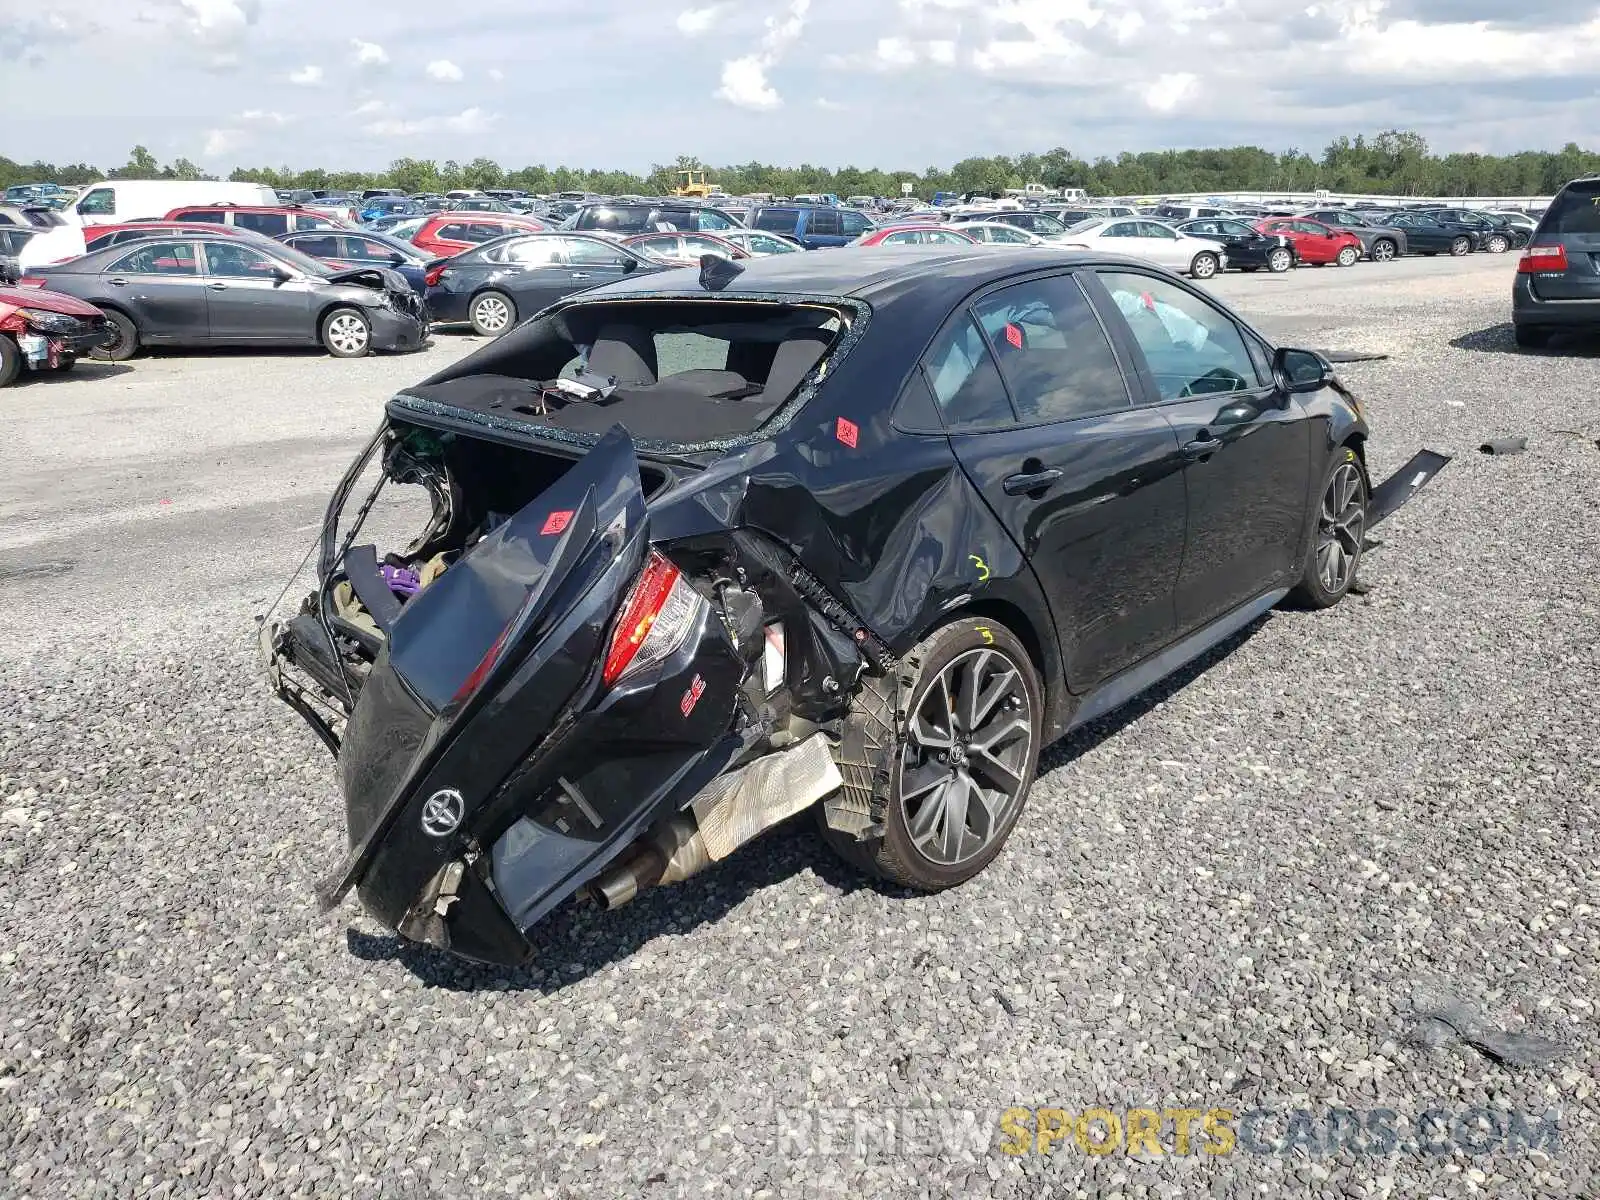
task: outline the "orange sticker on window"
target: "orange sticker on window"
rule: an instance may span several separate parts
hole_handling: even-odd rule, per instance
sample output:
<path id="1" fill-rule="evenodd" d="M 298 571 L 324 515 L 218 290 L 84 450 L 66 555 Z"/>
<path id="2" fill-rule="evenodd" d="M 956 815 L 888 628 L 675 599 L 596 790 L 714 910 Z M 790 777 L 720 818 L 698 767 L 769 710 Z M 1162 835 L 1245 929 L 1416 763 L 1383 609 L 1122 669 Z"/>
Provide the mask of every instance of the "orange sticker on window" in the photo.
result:
<path id="1" fill-rule="evenodd" d="M 859 433 L 858 425 L 841 416 L 836 423 L 836 439 L 852 449 L 857 447 Z"/>
<path id="2" fill-rule="evenodd" d="M 1023 332 L 1019 326 L 1013 323 L 1007 323 L 1004 329 L 1004 335 L 1007 342 L 1014 348 L 1019 349 L 1023 348 L 1024 342 Z"/>

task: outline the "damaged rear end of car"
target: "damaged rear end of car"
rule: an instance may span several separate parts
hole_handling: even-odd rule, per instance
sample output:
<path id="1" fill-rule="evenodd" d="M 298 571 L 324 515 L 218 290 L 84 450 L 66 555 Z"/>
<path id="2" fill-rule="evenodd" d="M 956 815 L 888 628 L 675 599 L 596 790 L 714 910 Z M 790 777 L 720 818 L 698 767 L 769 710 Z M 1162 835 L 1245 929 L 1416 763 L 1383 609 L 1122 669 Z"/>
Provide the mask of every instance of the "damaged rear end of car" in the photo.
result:
<path id="1" fill-rule="evenodd" d="M 893 656 L 776 540 L 742 524 L 727 494 L 743 473 L 725 469 L 728 446 L 794 411 L 868 315 L 863 306 L 792 303 L 709 304 L 704 300 L 570 305 L 390 401 L 383 426 L 335 491 L 317 548 L 317 585 L 292 614 L 263 624 L 262 644 L 273 686 L 339 758 L 350 848 L 320 890 L 326 908 L 355 890 L 369 913 L 404 937 L 481 961 L 518 964 L 531 954 L 530 928 L 576 892 L 611 908 L 651 887 L 686 879 L 780 821 L 830 796 L 841 824 L 870 820 L 858 775 L 870 768 L 849 698 L 864 674 L 886 675 Z M 362 536 L 381 491 L 421 488 L 428 516 L 408 545 L 383 548 Z M 657 353 L 711 356 L 669 376 Z"/>

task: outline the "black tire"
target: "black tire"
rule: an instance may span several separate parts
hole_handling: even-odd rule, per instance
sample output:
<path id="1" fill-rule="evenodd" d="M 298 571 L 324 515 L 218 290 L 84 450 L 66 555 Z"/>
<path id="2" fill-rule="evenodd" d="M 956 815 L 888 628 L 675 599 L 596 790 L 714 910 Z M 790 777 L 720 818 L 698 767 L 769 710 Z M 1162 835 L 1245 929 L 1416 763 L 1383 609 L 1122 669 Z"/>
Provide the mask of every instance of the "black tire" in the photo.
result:
<path id="1" fill-rule="evenodd" d="M 1542 349 L 1548 346 L 1552 336 L 1550 330 L 1538 326 L 1514 325 L 1514 340 L 1519 349 Z"/>
<path id="2" fill-rule="evenodd" d="M 845 860 L 881 878 L 919 891 L 938 891 L 961 884 L 979 873 L 999 854 L 1025 806 L 1038 764 L 1044 705 L 1037 672 L 1025 648 L 1007 628 L 988 618 L 962 617 L 942 627 L 917 644 L 903 659 L 900 684 L 907 727 L 890 749 L 882 835 L 862 840 L 822 825 L 825 839 Z M 982 672 L 987 665 L 994 673 L 986 678 L 993 684 L 1014 676 L 1012 691 L 991 708 L 989 719 L 1003 722 L 1012 732 L 1005 751 L 1015 760 L 1007 768 L 1019 782 L 992 826 L 982 832 L 972 829 L 972 821 L 990 814 L 989 806 L 973 801 L 969 790 L 961 827 L 954 833 L 959 847 L 974 838 L 972 852 L 943 863 L 924 852 L 912 830 L 903 789 L 907 771 L 920 770 L 924 779 L 938 779 L 947 768 L 926 746 L 918 744 L 925 703 L 937 710 L 943 702 L 932 694 L 948 667 L 961 679 L 964 671 Z M 988 769 L 977 767 L 976 753 L 968 760 L 968 740 L 958 740 L 948 760 L 949 776 L 986 777 Z M 942 792 L 927 792 L 939 783 L 925 784 L 919 795 L 917 813 L 929 812 L 921 806 L 939 804 Z M 1027 740 L 1018 748 L 1017 740 L 1025 724 Z M 977 722 L 981 730 L 988 730 L 987 720 Z M 1013 699 L 1027 711 L 1012 706 Z"/>
<path id="3" fill-rule="evenodd" d="M 469 308 L 469 319 L 475 333 L 482 337 L 497 338 L 517 324 L 517 309 L 514 301 L 509 295 L 497 290 L 488 290 L 474 297 Z"/>
<path id="4" fill-rule="evenodd" d="M 113 342 L 90 351 L 93 358 L 105 361 L 122 362 L 132 357 L 139 351 L 140 337 L 137 327 L 129 317 L 119 311 L 106 309 L 107 324 L 115 335 Z"/>
<path id="5" fill-rule="evenodd" d="M 371 351 L 371 322 L 359 308 L 352 306 L 340 306 L 329 311 L 323 318 L 319 327 L 319 337 L 326 351 L 334 358 L 353 359 L 366 356 Z"/>
<path id="6" fill-rule="evenodd" d="M 1358 573 L 1364 550 L 1368 485 L 1364 464 L 1354 448 L 1346 445 L 1334 455 L 1316 494 L 1302 577 L 1287 599 L 1292 606 L 1310 609 L 1325 609 L 1337 604 L 1348 592 Z M 1330 538 L 1337 544 L 1339 557 L 1324 559 L 1323 548 Z M 1339 564 L 1339 573 L 1331 582 L 1324 573 L 1332 560 Z M 1335 491 L 1336 481 L 1342 501 L 1330 515 L 1330 500 Z"/>
<path id="7" fill-rule="evenodd" d="M 1195 280 L 1202 280 L 1214 277 L 1219 270 L 1220 262 L 1218 255 L 1208 251 L 1203 251 L 1196 254 L 1191 263 L 1190 274 Z"/>
<path id="8" fill-rule="evenodd" d="M 0 334 L 0 388 L 8 386 L 16 380 L 22 369 L 22 357 L 21 352 L 13 337 L 7 334 Z"/>
<path id="9" fill-rule="evenodd" d="M 1255 265 L 1245 265 L 1238 268 L 1242 273 L 1254 273 L 1258 271 L 1259 267 Z"/>
<path id="10" fill-rule="evenodd" d="M 1344 246 L 1338 253 L 1336 257 L 1336 264 L 1343 268 L 1353 267 L 1359 260 L 1362 252 L 1355 246 Z"/>
<path id="11" fill-rule="evenodd" d="M 1453 239 L 1450 246 L 1450 254 L 1457 257 L 1469 254 L 1472 248 L 1470 239 L 1463 235 Z"/>
<path id="12" fill-rule="evenodd" d="M 1399 254 L 1397 242 L 1387 238 L 1380 238 L 1374 242 L 1370 255 L 1373 261 L 1382 263 L 1393 261 Z"/>
<path id="13" fill-rule="evenodd" d="M 1295 266 L 1295 257 L 1292 251 L 1285 247 L 1280 247 L 1269 252 L 1267 258 L 1267 266 L 1269 271 L 1273 273 L 1285 273 Z"/>
<path id="14" fill-rule="evenodd" d="M 1502 234 L 1493 234 L 1488 239 L 1485 247 L 1488 252 L 1494 254 L 1504 254 L 1510 249 L 1510 240 Z"/>
<path id="15" fill-rule="evenodd" d="M 63 373 L 70 371 L 77 363 L 77 355 L 65 354 L 59 356 L 55 371 Z"/>

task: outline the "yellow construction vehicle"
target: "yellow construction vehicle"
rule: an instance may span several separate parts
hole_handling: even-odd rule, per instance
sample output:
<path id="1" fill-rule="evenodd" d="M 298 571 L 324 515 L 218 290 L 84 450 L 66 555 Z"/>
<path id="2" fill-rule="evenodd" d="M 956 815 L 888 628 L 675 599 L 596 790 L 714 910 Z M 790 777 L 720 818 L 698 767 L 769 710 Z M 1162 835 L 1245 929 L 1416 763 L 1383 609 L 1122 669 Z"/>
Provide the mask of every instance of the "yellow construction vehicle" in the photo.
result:
<path id="1" fill-rule="evenodd" d="M 703 199 L 719 193 L 720 189 L 713 185 L 707 183 L 705 170 L 681 170 L 676 173 L 681 182 L 673 191 L 674 195 L 682 197 L 695 197 Z"/>

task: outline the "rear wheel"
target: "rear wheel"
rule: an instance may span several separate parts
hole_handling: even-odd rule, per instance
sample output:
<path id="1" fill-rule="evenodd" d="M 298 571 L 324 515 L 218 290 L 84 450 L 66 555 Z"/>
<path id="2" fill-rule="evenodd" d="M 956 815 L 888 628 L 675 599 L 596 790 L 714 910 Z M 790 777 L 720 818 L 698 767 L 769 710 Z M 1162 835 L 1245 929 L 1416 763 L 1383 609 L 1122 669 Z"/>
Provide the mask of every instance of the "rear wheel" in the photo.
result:
<path id="1" fill-rule="evenodd" d="M 1548 346 L 1551 338 L 1551 332 L 1547 329 L 1535 326 L 1515 325 L 1514 330 L 1515 345 L 1523 349 L 1541 349 Z"/>
<path id="2" fill-rule="evenodd" d="M 1319 609 L 1331 607 L 1344 597 L 1356 577 L 1364 548 L 1366 512 L 1368 498 L 1366 480 L 1359 457 L 1353 448 L 1345 447 L 1337 455 L 1326 476 L 1302 578 L 1291 594 L 1290 601 L 1304 607 Z"/>
<path id="3" fill-rule="evenodd" d="M 1375 241 L 1371 250 L 1371 257 L 1373 261 L 1383 263 L 1390 262 L 1398 256 L 1398 248 L 1395 242 L 1386 238 Z"/>
<path id="4" fill-rule="evenodd" d="M 92 356 L 102 360 L 120 362 L 132 357 L 139 348 L 139 333 L 132 320 L 122 313 L 114 310 L 106 310 L 107 327 L 112 335 L 110 341 L 91 351 Z"/>
<path id="5" fill-rule="evenodd" d="M 365 315 L 356 308 L 343 307 L 332 310 L 323 320 L 320 332 L 323 346 L 332 357 L 351 359 L 364 356 L 370 351 L 371 337 L 371 326 Z"/>
<path id="6" fill-rule="evenodd" d="M 1191 276 L 1196 279 L 1209 279 L 1215 275 L 1219 267 L 1219 257 L 1211 252 L 1200 252 L 1194 258 L 1191 264 Z"/>
<path id="7" fill-rule="evenodd" d="M 1025 806 L 1037 766 L 1043 715 L 1042 691 L 1031 659 L 1016 637 L 1002 625 L 984 618 L 961 618 L 939 629 L 912 649 L 903 661 L 906 723 L 903 739 L 891 755 L 882 836 L 864 841 L 824 828 L 825 836 L 846 858 L 885 879 L 924 891 L 934 891 L 964 883 L 996 858 Z"/>
<path id="8" fill-rule="evenodd" d="M 22 358 L 20 350 L 15 341 L 10 335 L 0 333 L 0 387 L 5 387 L 14 382 L 20 373 L 22 365 Z"/>
<path id="9" fill-rule="evenodd" d="M 1450 254 L 1453 256 L 1464 256 L 1471 252 L 1471 246 L 1470 239 L 1465 236 L 1458 236 L 1452 240 L 1450 247 Z"/>
<path id="10" fill-rule="evenodd" d="M 516 324 L 517 315 L 515 303 L 509 296 L 497 291 L 487 291 L 473 299 L 469 313 L 469 318 L 475 332 L 480 336 L 497 337 Z"/>
<path id="11" fill-rule="evenodd" d="M 1360 252 L 1356 247 L 1347 245 L 1340 249 L 1336 257 L 1336 261 L 1339 266 L 1347 268 L 1353 266 L 1360 259 Z"/>
<path id="12" fill-rule="evenodd" d="M 1290 250 L 1281 247 L 1269 252 L 1267 259 L 1268 270 L 1275 273 L 1283 273 L 1289 271 L 1294 264 L 1294 256 Z"/>
<path id="13" fill-rule="evenodd" d="M 1495 234 L 1490 236 L 1486 244 L 1486 248 L 1490 253 L 1499 254 L 1505 253 L 1510 247 L 1510 242 L 1504 235 Z"/>

